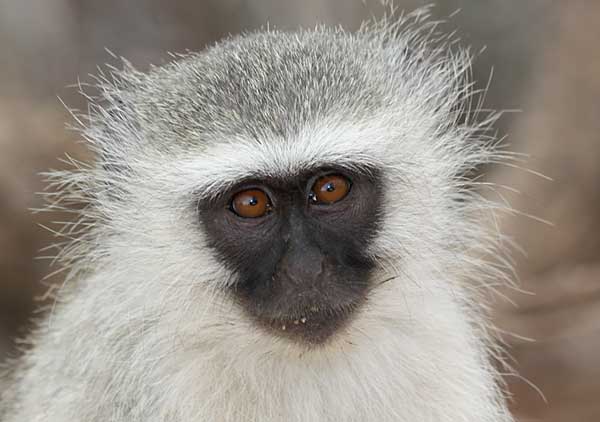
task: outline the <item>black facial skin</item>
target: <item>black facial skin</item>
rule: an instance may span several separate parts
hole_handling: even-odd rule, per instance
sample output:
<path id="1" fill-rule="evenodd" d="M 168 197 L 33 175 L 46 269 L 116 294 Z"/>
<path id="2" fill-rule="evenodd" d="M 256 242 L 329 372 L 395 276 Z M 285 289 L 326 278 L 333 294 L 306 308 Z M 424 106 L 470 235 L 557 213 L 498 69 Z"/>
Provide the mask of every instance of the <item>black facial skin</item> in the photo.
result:
<path id="1" fill-rule="evenodd" d="M 377 171 L 351 172 L 330 167 L 287 179 L 267 179 L 243 181 L 229 192 L 223 192 L 218 199 L 209 201 L 200 200 L 198 206 L 201 221 L 208 236 L 209 244 L 216 252 L 217 257 L 239 277 L 231 288 L 231 294 L 253 320 L 263 329 L 305 345 L 320 345 L 345 326 L 358 308 L 364 303 L 369 288 L 370 273 L 375 264 L 365 253 L 378 228 L 382 195 L 381 181 Z M 231 207 L 231 198 L 237 193 L 249 189 L 261 189 L 269 196 L 272 206 L 269 213 L 259 218 L 244 218 L 235 214 Z M 320 176 L 334 174 L 346 177 L 351 183 L 350 190 L 344 198 L 332 204 L 315 204 L 310 199 L 311 188 Z"/>

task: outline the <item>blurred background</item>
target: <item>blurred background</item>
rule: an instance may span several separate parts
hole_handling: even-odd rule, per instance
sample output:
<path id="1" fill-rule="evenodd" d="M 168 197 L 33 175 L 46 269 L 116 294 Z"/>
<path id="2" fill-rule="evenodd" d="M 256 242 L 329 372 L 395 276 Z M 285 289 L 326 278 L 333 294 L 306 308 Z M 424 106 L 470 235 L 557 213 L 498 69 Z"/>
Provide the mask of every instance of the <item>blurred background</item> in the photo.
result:
<path id="1" fill-rule="evenodd" d="M 436 18 L 448 20 L 442 25 L 477 52 L 473 75 L 479 88 L 486 87 L 493 71 L 486 103 L 491 108 L 522 111 L 505 114 L 496 127 L 513 149 L 530 155 L 526 167 L 551 177 L 550 181 L 514 167 L 486 168 L 487 180 L 515 188 L 519 193 L 505 195 L 516 209 L 554 223 L 550 226 L 523 216 L 501 220 L 504 231 L 511 235 L 527 254 L 516 255 L 516 268 L 522 288 L 533 294 L 506 291 L 511 301 L 499 300 L 493 312 L 498 326 L 517 335 L 505 335 L 517 369 L 524 379 L 508 377 L 513 409 L 520 421 L 569 422 L 600 422 L 600 1 L 592 0 L 438 0 L 432 11 Z M 37 302 L 48 287 L 42 279 L 53 270 L 47 260 L 34 259 L 53 240 L 49 232 L 41 227 L 64 216 L 30 213 L 28 209 L 41 206 L 41 199 L 34 193 L 43 189 L 41 170 L 65 167 L 57 158 L 68 154 L 88 160 L 76 134 L 65 130 L 64 123 L 72 121 L 57 96 L 72 108 L 85 108 L 85 102 L 69 84 L 88 81 L 99 63 L 117 63 L 104 48 L 128 59 L 139 69 L 169 61 L 168 52 L 199 50 L 225 36 L 266 25 L 287 29 L 324 23 L 355 29 L 368 16 L 381 16 L 383 9 L 376 1 L 346 0 L 181 0 L 169 2 L 157 0 L 0 0 L 0 361 L 15 353 L 15 339 L 26 334 Z M 395 0 L 397 7 L 409 10 L 433 1 Z M 60 283 L 60 273 L 49 282 Z"/>

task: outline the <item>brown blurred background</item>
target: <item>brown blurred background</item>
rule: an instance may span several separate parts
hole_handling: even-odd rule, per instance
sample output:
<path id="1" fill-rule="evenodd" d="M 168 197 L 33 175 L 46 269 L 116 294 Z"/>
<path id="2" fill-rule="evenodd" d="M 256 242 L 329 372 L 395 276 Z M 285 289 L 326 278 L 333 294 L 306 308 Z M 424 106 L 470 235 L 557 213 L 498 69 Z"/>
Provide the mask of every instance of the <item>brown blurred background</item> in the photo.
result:
<path id="1" fill-rule="evenodd" d="M 503 219 L 502 226 L 528 254 L 516 256 L 516 267 L 523 289 L 536 294 L 506 292 L 516 304 L 499 300 L 495 313 L 498 326 L 517 335 L 506 335 L 518 371 L 528 382 L 510 376 L 507 380 L 514 395 L 513 407 L 520 421 L 568 422 L 594 422 L 600 420 L 600 0 L 553 1 L 549 0 L 438 0 L 433 12 L 439 19 L 461 10 L 444 25 L 478 53 L 473 74 L 479 87 L 485 87 L 493 70 L 487 106 L 523 112 L 507 113 L 498 124 L 499 133 L 507 133 L 511 149 L 531 155 L 526 167 L 552 177 L 552 182 L 513 167 L 488 168 L 488 180 L 516 188 L 521 193 L 506 195 L 516 209 L 552 222 L 553 227 L 522 216 Z M 40 280 L 51 271 L 47 261 L 34 259 L 53 238 L 40 226 L 62 217 L 28 212 L 42 203 L 34 193 L 44 188 L 38 172 L 65 166 L 56 158 L 68 154 L 85 157 L 76 135 L 63 127 L 70 119 L 57 96 L 76 109 L 86 105 L 70 85 L 96 71 L 96 64 L 114 62 L 105 47 L 142 69 L 169 60 L 166 53 L 200 49 L 226 35 L 269 25 L 287 29 L 324 23 L 356 28 L 363 19 L 382 12 L 376 1 L 344 0 L 182 0 L 169 2 L 157 0 L 0 0 L 0 360 L 14 352 L 14 339 L 27 333 L 27 322 L 35 307 L 33 299 L 47 289 Z M 396 0 L 397 6 L 409 10 L 432 1 Z M 546 403 L 530 384 L 544 392 Z"/>

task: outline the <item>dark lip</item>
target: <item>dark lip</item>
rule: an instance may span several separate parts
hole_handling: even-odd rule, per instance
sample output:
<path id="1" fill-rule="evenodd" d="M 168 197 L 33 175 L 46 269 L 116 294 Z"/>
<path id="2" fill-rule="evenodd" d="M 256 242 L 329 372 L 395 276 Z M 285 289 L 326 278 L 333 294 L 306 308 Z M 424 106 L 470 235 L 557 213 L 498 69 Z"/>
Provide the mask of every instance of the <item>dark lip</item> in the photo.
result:
<path id="1" fill-rule="evenodd" d="M 362 301 L 360 302 L 353 302 L 340 307 L 308 308 L 302 311 L 295 312 L 294 315 L 268 319 L 263 317 L 256 318 L 261 326 L 273 335 L 290 340 L 295 343 L 305 346 L 313 347 L 325 345 L 339 333 L 345 329 L 362 306 Z"/>

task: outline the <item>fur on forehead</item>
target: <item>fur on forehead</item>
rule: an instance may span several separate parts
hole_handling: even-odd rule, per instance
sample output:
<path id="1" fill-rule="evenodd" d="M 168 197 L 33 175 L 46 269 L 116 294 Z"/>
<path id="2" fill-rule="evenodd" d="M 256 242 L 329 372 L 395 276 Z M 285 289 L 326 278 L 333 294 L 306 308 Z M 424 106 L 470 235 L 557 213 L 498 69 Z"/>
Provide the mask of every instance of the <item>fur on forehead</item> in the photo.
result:
<path id="1" fill-rule="evenodd" d="M 280 178 L 292 178 L 324 168 L 341 168 L 362 173 L 368 173 L 373 170 L 383 171 L 387 180 L 418 182 L 422 180 L 434 184 L 436 179 L 445 184 L 462 170 L 464 162 L 447 148 L 451 146 L 449 136 L 455 140 L 455 131 L 444 133 L 437 132 L 438 128 L 425 125 L 411 127 L 408 122 L 399 123 L 394 115 L 371 116 L 362 122 L 350 122 L 334 117 L 316 124 L 308 124 L 295 134 L 281 139 L 268 138 L 257 140 L 236 136 L 214 142 L 202 149 L 194 149 L 174 154 L 170 157 L 150 152 L 145 155 L 143 162 L 130 163 L 132 172 L 153 184 L 160 183 L 168 192 L 184 194 L 194 193 L 206 198 L 213 197 L 245 180 L 254 180 Z"/>
<path id="2" fill-rule="evenodd" d="M 335 126 L 328 124 L 324 126 L 306 127 L 293 137 L 279 140 L 268 139 L 257 142 L 241 139 L 235 139 L 225 142 L 212 144 L 199 156 L 183 157 L 174 164 L 172 175 L 180 180 L 179 186 L 186 192 L 193 191 L 205 197 L 212 197 L 243 180 L 269 178 L 291 178 L 326 167 L 343 168 L 367 173 L 372 169 L 381 169 L 385 164 L 383 160 L 385 145 L 382 138 L 382 134 L 377 131 L 350 125 Z M 367 138 L 371 142 L 363 142 Z"/>
<path id="3" fill-rule="evenodd" d="M 430 140 L 454 123 L 463 110 L 463 103 L 471 92 L 466 81 L 470 59 L 464 52 L 450 53 L 432 34 L 434 23 L 423 23 L 420 16 L 393 23 L 379 22 L 354 33 L 324 28 L 286 33 L 274 31 L 259 32 L 227 40 L 199 53 L 186 55 L 167 65 L 153 68 L 147 75 L 128 66 L 99 77 L 100 97 L 93 99 L 89 114 L 82 118 L 83 132 L 109 167 L 121 168 L 135 166 L 135 160 L 149 154 L 168 156 L 206 150 L 211 153 L 215 144 L 236 144 L 240 148 L 270 144 L 272 150 L 284 148 L 276 143 L 301 138 L 304 143 L 309 130 L 328 128 L 332 133 L 310 141 L 311 147 L 324 146 L 323 138 L 332 139 L 334 134 L 343 126 L 364 132 L 369 121 L 376 120 L 393 134 L 411 138 L 428 131 Z M 353 140 L 356 145 L 372 142 L 371 136 Z"/>

